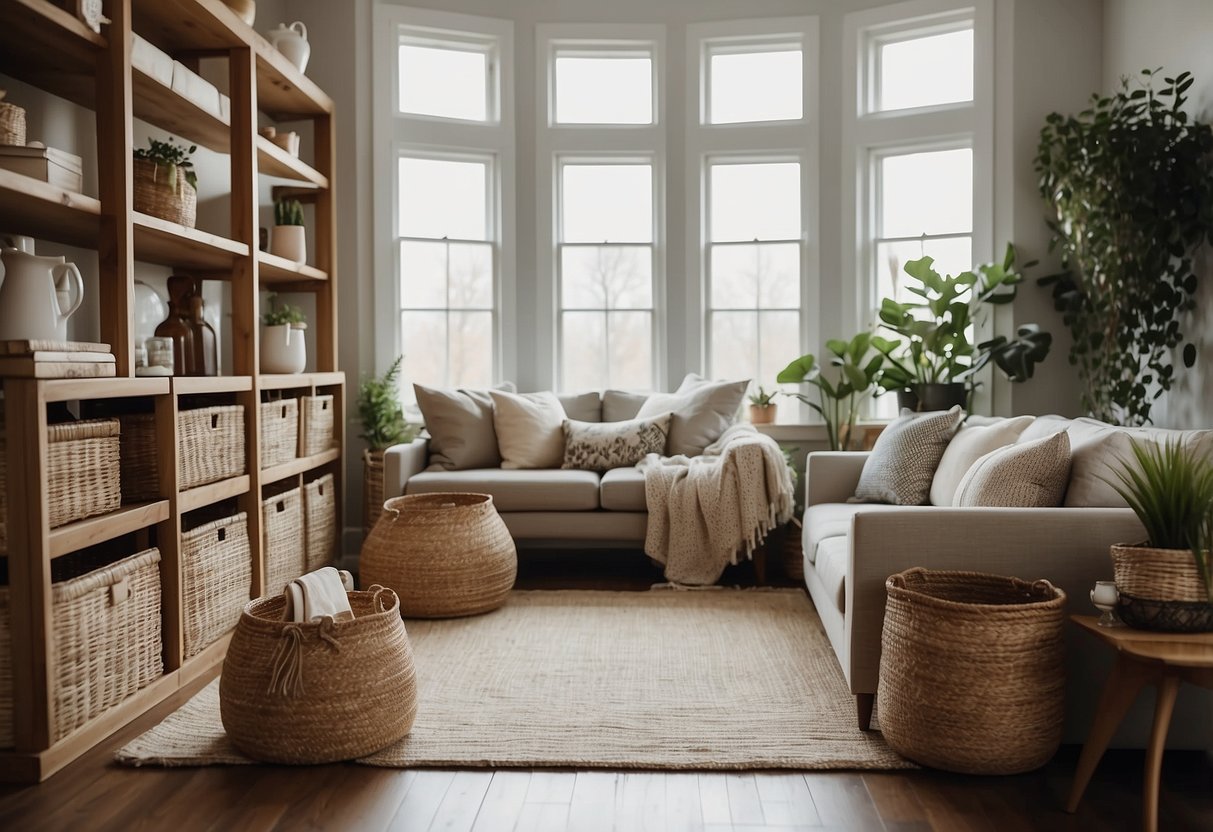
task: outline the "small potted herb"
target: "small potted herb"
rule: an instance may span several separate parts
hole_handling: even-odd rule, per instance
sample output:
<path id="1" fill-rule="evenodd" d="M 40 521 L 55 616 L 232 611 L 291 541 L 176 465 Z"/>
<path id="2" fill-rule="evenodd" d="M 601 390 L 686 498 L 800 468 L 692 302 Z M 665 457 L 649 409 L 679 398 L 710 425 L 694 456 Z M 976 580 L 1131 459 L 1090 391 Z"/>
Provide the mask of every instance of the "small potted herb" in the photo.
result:
<path id="1" fill-rule="evenodd" d="M 774 424 L 777 414 L 777 404 L 774 399 L 778 391 L 768 393 L 760 384 L 757 391 L 748 397 L 750 404 L 749 410 L 751 423 L 755 425 L 764 424 Z"/>
<path id="2" fill-rule="evenodd" d="M 149 147 L 135 150 L 133 154 L 133 196 L 134 210 L 191 228 L 195 227 L 197 202 L 197 176 L 193 168 L 192 155 L 197 149 L 195 144 L 187 148 L 178 144 L 170 137 L 167 142 L 149 138 Z"/>
<path id="3" fill-rule="evenodd" d="M 295 374 L 303 372 L 306 367 L 305 331 L 307 326 L 303 313 L 299 308 L 287 304 L 277 305 L 275 296 L 271 295 L 269 302 L 270 307 L 262 316 L 262 334 L 260 348 L 260 365 L 262 373 L 275 374 Z"/>
<path id="4" fill-rule="evenodd" d="M 296 199 L 283 199 L 275 202 L 275 225 L 271 238 L 270 253 L 298 263 L 306 263 L 306 239 L 302 204 Z"/>

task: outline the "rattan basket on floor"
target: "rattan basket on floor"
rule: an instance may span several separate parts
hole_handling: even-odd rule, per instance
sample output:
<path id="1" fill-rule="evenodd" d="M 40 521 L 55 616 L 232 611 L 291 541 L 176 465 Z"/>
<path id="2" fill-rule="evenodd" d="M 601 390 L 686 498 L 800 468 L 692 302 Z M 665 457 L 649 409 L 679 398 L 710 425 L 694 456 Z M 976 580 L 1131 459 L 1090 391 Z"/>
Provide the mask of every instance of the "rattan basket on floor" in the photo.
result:
<path id="1" fill-rule="evenodd" d="M 334 398 L 331 394 L 320 396 L 306 396 L 301 398 L 302 437 L 301 435 L 302 456 L 312 456 L 334 447 Z"/>
<path id="2" fill-rule="evenodd" d="M 386 502 L 381 518 L 364 543 L 359 563 L 362 584 L 379 584 L 393 588 L 399 596 L 405 618 L 443 618 L 477 614 L 496 609 L 505 602 L 516 578 L 517 560 L 514 542 L 494 507 L 490 494 L 436 493 L 395 497 Z"/>
<path id="3" fill-rule="evenodd" d="M 384 449 L 379 449 L 363 451 L 363 525 L 364 537 L 369 535 L 375 523 L 383 512 L 384 494 Z"/>
<path id="4" fill-rule="evenodd" d="M 297 457 L 299 424 L 298 400 L 292 397 L 280 400 L 260 403 L 261 469 L 289 462 Z"/>
<path id="5" fill-rule="evenodd" d="M 145 159 L 133 159 L 133 204 L 136 211 L 193 228 L 196 222 L 197 196 L 195 189 L 186 179 L 185 170 L 180 167 L 175 167 L 177 181 L 175 187 L 169 183 L 170 168 Z"/>
<path id="6" fill-rule="evenodd" d="M 233 744 L 247 756 L 270 763 L 315 764 L 347 760 L 371 754 L 401 739 L 411 730 L 417 708 L 417 688 L 411 648 L 400 614 L 399 602 L 390 590 L 375 587 L 372 591 L 347 593 L 356 618 L 343 622 L 293 623 L 283 621 L 284 601 L 280 595 L 249 602 L 241 616 L 226 656 L 220 683 L 220 707 L 223 726 Z"/>
<path id="7" fill-rule="evenodd" d="M 229 630 L 237 621 L 242 609 L 249 599 L 251 587 L 251 556 L 245 512 L 210 522 L 181 534 L 183 631 L 185 659 L 196 655 Z"/>
<path id="8" fill-rule="evenodd" d="M 1045 580 L 1028 583 L 1014 578 L 976 573 L 913 569 L 889 577 L 876 712 L 884 738 L 895 751 L 922 765 L 968 774 L 1013 774 L 1040 768 L 1054 755 L 1061 739 L 1065 685 L 1063 632 L 1065 594 Z"/>
<path id="9" fill-rule="evenodd" d="M 244 410 L 242 406 L 234 405 L 183 410 L 178 413 L 178 452 L 179 488 L 185 489 L 241 475 L 246 472 L 244 425 Z"/>
<path id="10" fill-rule="evenodd" d="M 303 488 L 305 527 L 305 560 L 304 571 L 309 572 L 332 564 L 336 551 L 336 515 L 335 482 L 332 474 L 325 474 L 316 480 L 306 483 Z"/>
<path id="11" fill-rule="evenodd" d="M 119 421 L 114 418 L 48 425 L 47 474 L 47 513 L 49 526 L 53 528 L 72 521 L 117 510 L 121 506 Z"/>
<path id="12" fill-rule="evenodd" d="M 303 574 L 305 564 L 303 498 L 298 487 L 262 502 L 262 517 L 266 579 L 263 592 L 268 595 L 280 594 L 286 584 Z"/>
<path id="13" fill-rule="evenodd" d="M 1117 612 L 1123 622 L 1133 628 L 1169 632 L 1213 632 L 1213 607 L 1191 550 L 1159 549 L 1143 545 L 1115 544 L 1111 548 L 1115 579 L 1119 596 Z"/>

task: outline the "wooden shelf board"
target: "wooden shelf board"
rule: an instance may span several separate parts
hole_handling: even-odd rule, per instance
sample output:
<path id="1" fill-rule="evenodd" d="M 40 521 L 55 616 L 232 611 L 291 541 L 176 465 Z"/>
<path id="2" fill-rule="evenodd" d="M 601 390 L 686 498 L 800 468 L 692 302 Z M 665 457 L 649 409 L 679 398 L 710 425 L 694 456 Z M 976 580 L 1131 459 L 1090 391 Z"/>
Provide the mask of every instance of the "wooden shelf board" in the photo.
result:
<path id="1" fill-rule="evenodd" d="M 132 23 L 134 30 L 168 51 L 186 51 L 226 49 L 248 45 L 253 30 L 218 0 L 132 0 Z"/>
<path id="2" fill-rule="evenodd" d="M 178 499 L 178 507 L 181 512 L 189 512 L 238 495 L 248 492 L 250 485 L 250 477 L 246 474 L 189 489 L 181 492 Z"/>
<path id="3" fill-rule="evenodd" d="M 270 176 L 291 180 L 297 183 L 305 183 L 324 189 L 329 188 L 329 179 L 310 166 L 293 156 L 265 137 L 259 135 L 254 138 L 258 157 L 258 172 Z"/>
<path id="4" fill-rule="evenodd" d="M 339 448 L 334 447 L 315 455 L 296 459 L 261 471 L 261 485 L 267 485 L 294 476 L 298 475 L 330 463 L 338 459 L 341 453 Z"/>
<path id="5" fill-rule="evenodd" d="M 235 392 L 247 391 L 252 389 L 252 379 L 248 376 L 217 376 L 213 377 L 172 377 L 172 388 L 174 393 L 180 395 Z"/>
<path id="6" fill-rule="evenodd" d="M 186 227 L 138 212 L 133 212 L 135 252 L 135 260 L 176 267 L 220 272 L 231 271 L 236 258 L 248 256 L 249 249 L 247 245 L 203 231 Z"/>
<path id="7" fill-rule="evenodd" d="M 312 374 L 302 373 L 304 374 L 263 374 L 258 376 L 258 385 L 261 390 L 274 390 L 308 388 L 313 386 Z"/>
<path id="8" fill-rule="evenodd" d="M 56 558 L 71 552 L 155 525 L 169 518 L 169 504 L 167 499 L 153 502 L 122 506 L 119 510 L 73 522 L 49 531 L 49 553 L 51 558 Z"/>
<path id="9" fill-rule="evenodd" d="M 106 39 L 90 29 L 73 14 L 47 0 L 0 0 L 0 71 L 90 109 L 95 108 L 97 59 L 101 50 L 106 48 Z"/>
<path id="10" fill-rule="evenodd" d="M 260 34 L 253 34 L 253 47 L 256 53 L 256 65 L 258 109 L 278 120 L 288 120 L 292 117 L 306 117 L 333 113 L 333 101 L 314 82 L 296 69 L 294 65 Z"/>
<path id="11" fill-rule="evenodd" d="M 132 100 L 134 116 L 167 131 L 184 140 L 187 144 L 194 143 L 220 153 L 228 153 L 230 148 L 230 125 L 215 115 L 199 107 L 188 99 L 136 68 L 132 68 Z"/>
<path id="12" fill-rule="evenodd" d="M 267 252 L 258 252 L 259 268 L 259 277 L 262 283 L 321 283 L 328 280 L 328 276 L 324 271 L 306 264 L 301 264 Z"/>
<path id="13" fill-rule="evenodd" d="M 341 371 L 330 372 L 316 373 L 312 374 L 313 383 L 318 387 L 327 386 L 340 386 L 345 384 L 345 374 Z"/>
<path id="14" fill-rule="evenodd" d="M 77 400 L 89 400 L 128 397 L 165 395 L 169 393 L 169 379 L 164 377 L 69 379 L 48 380 L 40 382 L 43 386 L 43 396 L 46 402 L 57 402 Z"/>
<path id="15" fill-rule="evenodd" d="M 98 248 L 101 204 L 96 198 L 65 190 L 42 181 L 0 168 L 0 226 L 9 232 L 26 235 L 41 239 L 93 249 Z"/>

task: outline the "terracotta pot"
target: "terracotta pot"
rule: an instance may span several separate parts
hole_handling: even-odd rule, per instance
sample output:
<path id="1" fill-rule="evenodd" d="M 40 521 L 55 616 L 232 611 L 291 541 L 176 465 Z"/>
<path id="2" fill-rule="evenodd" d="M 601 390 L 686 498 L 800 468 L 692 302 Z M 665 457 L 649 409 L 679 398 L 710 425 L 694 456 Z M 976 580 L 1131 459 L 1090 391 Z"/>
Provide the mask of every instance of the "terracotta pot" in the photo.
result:
<path id="1" fill-rule="evenodd" d="M 750 422 L 755 425 L 764 424 L 772 424 L 776 421 L 777 411 L 777 405 L 771 404 L 764 406 L 751 404 L 749 408 L 750 418 Z"/>
<path id="2" fill-rule="evenodd" d="M 305 225 L 275 225 L 271 238 L 270 253 L 301 264 L 307 262 Z"/>

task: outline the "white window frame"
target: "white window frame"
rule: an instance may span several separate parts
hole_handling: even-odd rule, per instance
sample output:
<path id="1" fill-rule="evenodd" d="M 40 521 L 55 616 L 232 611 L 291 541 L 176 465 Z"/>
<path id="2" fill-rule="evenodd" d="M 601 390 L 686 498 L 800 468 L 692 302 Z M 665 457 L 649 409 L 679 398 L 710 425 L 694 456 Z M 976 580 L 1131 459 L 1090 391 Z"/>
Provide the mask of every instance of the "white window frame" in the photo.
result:
<path id="1" fill-rule="evenodd" d="M 686 119 L 686 204 L 689 208 L 686 235 L 687 274 L 696 277 L 687 281 L 686 364 L 710 374 L 710 308 L 709 263 L 710 215 L 708 171 L 711 162 L 797 162 L 800 166 L 801 224 L 800 325 L 800 353 L 812 351 L 821 337 L 820 305 L 819 172 L 819 27 L 816 15 L 693 24 L 687 27 L 687 90 L 698 92 L 693 99 L 689 94 Z M 802 118 L 785 120 L 713 124 L 709 122 L 710 92 L 710 56 L 725 51 L 758 51 L 796 43 L 802 47 Z M 810 410 L 799 404 L 797 421 L 808 422 Z M 754 379 L 754 384 L 773 385 L 775 379 Z"/>
<path id="2" fill-rule="evenodd" d="M 374 159 L 373 198 L 375 205 L 373 279 L 376 372 L 384 371 L 401 351 L 399 254 L 398 161 L 402 156 L 490 161 L 488 242 L 493 244 L 494 285 L 493 382 L 515 376 L 517 365 L 517 328 L 515 310 L 515 166 L 513 21 L 378 3 L 374 5 L 372 42 Z M 491 85 L 486 121 L 399 113 L 398 47 L 404 41 L 415 43 L 465 43 L 490 55 L 487 83 Z"/>
<path id="3" fill-rule="evenodd" d="M 548 389 L 560 389 L 560 322 L 562 318 L 559 279 L 559 210 L 560 166 L 565 163 L 641 161 L 653 165 L 652 374 L 654 387 L 661 390 L 666 382 L 665 177 L 666 135 L 664 96 L 665 84 L 665 29 L 664 25 L 547 24 L 536 26 L 536 116 L 537 318 L 538 365 L 534 376 L 548 381 Z M 641 50 L 652 54 L 653 124 L 560 124 L 555 121 L 555 57 L 559 52 L 582 51 L 588 54 L 615 51 L 626 53 Z"/>
<path id="4" fill-rule="evenodd" d="M 877 323 L 875 244 L 879 213 L 878 164 L 883 156 L 970 146 L 973 153 L 973 202 L 972 249 L 974 262 L 993 259 L 994 167 L 994 21 L 992 0 L 912 0 L 903 3 L 851 13 L 844 17 L 843 93 L 842 104 L 842 169 L 845 173 L 842 194 L 842 240 L 854 242 L 843 247 L 841 289 L 843 296 L 842 321 L 845 327 L 839 338 Z M 974 32 L 974 97 L 969 101 L 885 111 L 877 111 L 878 44 L 956 30 L 971 20 Z M 975 408 L 988 413 L 1004 393 L 988 373 L 978 391 Z M 989 320 L 977 332 L 978 341 L 989 338 L 998 323 Z"/>

